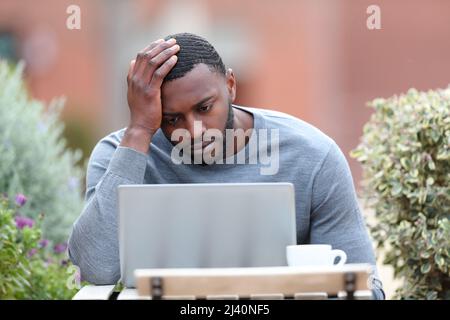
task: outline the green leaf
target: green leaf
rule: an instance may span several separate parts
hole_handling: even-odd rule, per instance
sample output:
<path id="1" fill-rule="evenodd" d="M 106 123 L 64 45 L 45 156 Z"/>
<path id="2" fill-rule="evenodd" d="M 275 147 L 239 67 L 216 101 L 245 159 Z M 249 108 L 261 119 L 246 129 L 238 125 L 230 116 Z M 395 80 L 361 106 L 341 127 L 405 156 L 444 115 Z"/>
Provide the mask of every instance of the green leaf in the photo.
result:
<path id="1" fill-rule="evenodd" d="M 397 195 L 401 194 L 402 190 L 402 186 L 398 183 L 395 183 L 391 191 L 391 195 L 393 196 L 397 196 Z"/>
<path id="2" fill-rule="evenodd" d="M 420 253 L 420 257 L 424 259 L 428 259 L 431 255 L 431 252 L 429 251 L 423 250 L 425 251 L 421 251 Z"/>
<path id="3" fill-rule="evenodd" d="M 411 163 L 409 159 L 404 157 L 405 158 L 401 158 L 400 161 L 401 164 L 405 170 L 409 171 L 410 167 L 411 167 Z"/>
<path id="4" fill-rule="evenodd" d="M 433 185 L 435 181 L 433 177 L 428 177 L 426 180 L 426 184 L 429 186 Z"/>
<path id="5" fill-rule="evenodd" d="M 445 264 L 445 259 L 442 255 L 438 254 L 437 253 L 434 257 L 434 259 L 437 265 L 442 268 Z"/>

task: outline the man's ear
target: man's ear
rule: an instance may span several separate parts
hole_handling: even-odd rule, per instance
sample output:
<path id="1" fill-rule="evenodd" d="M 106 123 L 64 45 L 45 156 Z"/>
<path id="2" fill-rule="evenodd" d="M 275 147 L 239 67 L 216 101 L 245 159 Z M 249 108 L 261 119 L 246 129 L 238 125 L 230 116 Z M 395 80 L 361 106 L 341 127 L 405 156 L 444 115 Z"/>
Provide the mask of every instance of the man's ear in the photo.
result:
<path id="1" fill-rule="evenodd" d="M 236 95 L 236 80 L 232 69 L 230 68 L 228 68 L 226 72 L 226 76 L 227 88 L 229 96 L 230 101 L 228 102 L 232 103 L 235 101 Z"/>

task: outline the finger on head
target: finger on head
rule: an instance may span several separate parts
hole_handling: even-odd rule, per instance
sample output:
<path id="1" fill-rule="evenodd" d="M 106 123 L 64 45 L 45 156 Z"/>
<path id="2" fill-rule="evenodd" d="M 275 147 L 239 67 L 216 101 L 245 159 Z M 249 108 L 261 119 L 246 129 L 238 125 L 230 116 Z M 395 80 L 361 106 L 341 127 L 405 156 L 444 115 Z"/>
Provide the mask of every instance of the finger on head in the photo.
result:
<path id="1" fill-rule="evenodd" d="M 144 54 L 150 51 L 161 43 L 162 43 L 166 42 L 162 39 L 158 39 L 145 47 L 145 48 L 138 52 L 137 58 L 139 61 L 139 57 L 143 57 Z"/>
<path id="2" fill-rule="evenodd" d="M 166 76 L 175 65 L 178 59 L 177 55 L 173 55 L 162 64 L 153 74 L 150 84 L 149 88 L 160 88 L 164 79 Z"/>
<path id="3" fill-rule="evenodd" d="M 148 60 L 148 62 L 144 71 L 143 72 L 144 80 L 147 84 L 148 83 L 152 80 L 153 74 L 153 73 L 169 59 L 177 53 L 180 49 L 179 45 L 174 45 L 164 50 L 152 58 Z M 177 59 L 176 55 L 173 59 Z M 150 53 L 148 53 L 152 55 L 154 52 Z"/>
<path id="4" fill-rule="evenodd" d="M 170 48 L 172 48 L 176 46 L 175 51 L 176 52 L 180 49 L 178 45 L 176 45 L 176 40 L 173 38 L 169 39 L 160 43 L 148 52 L 149 59 L 153 58 L 157 56 L 162 52 Z"/>
<path id="5" fill-rule="evenodd" d="M 148 46 L 147 46 L 145 51 L 143 52 L 147 52 L 151 50 L 161 43 L 165 42 L 164 41 L 163 39 L 159 39 L 153 42 Z"/>

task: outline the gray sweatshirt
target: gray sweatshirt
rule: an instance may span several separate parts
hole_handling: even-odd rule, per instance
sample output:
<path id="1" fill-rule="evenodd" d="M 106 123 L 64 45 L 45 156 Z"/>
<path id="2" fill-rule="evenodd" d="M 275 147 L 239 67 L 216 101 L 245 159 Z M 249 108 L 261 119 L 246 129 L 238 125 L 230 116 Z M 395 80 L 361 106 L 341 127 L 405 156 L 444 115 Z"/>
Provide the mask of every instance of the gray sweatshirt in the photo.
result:
<path id="1" fill-rule="evenodd" d="M 284 113 L 268 110 L 233 106 L 254 114 L 254 133 L 261 129 L 268 129 L 269 135 L 272 129 L 278 129 L 279 141 L 275 142 L 267 138 L 270 151 L 279 150 L 279 159 L 272 159 L 272 164 L 247 161 L 247 165 L 239 163 L 203 165 L 175 164 L 171 157 L 173 146 L 159 129 L 153 136 L 148 154 L 144 154 L 129 148 L 119 146 L 125 129 L 112 133 L 99 141 L 92 152 L 87 169 L 86 203 L 83 211 L 74 224 L 72 233 L 69 240 L 69 254 L 72 262 L 80 268 L 83 279 L 95 284 L 116 284 L 120 277 L 117 206 L 117 186 L 123 184 L 202 183 L 243 182 L 291 182 L 295 188 L 297 231 L 297 244 L 331 244 L 334 249 L 344 250 L 348 256 L 347 263 L 369 263 L 373 265 L 376 274 L 374 252 L 357 200 L 350 169 L 344 155 L 334 141 L 312 125 Z M 234 159 L 244 156 L 248 161 L 254 136 L 252 135 L 248 144 L 236 155 Z M 384 298 L 380 281 L 374 276 L 373 285 L 375 298 Z"/>

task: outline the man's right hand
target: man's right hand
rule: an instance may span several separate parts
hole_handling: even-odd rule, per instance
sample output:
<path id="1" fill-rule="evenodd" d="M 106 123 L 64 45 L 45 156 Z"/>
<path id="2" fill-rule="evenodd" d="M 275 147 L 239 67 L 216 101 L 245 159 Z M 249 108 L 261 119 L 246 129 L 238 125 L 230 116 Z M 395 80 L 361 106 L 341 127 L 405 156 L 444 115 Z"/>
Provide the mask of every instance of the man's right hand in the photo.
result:
<path id="1" fill-rule="evenodd" d="M 181 49 L 176 43 L 175 39 L 171 39 L 167 41 L 161 39 L 152 43 L 138 54 L 135 60 L 131 61 L 127 79 L 128 87 L 127 98 L 130 111 L 130 121 L 120 145 L 132 148 L 143 153 L 147 153 L 149 148 L 151 139 L 154 133 L 160 128 L 162 119 L 161 88 L 163 80 L 176 63 L 177 59 L 176 53 Z"/>

